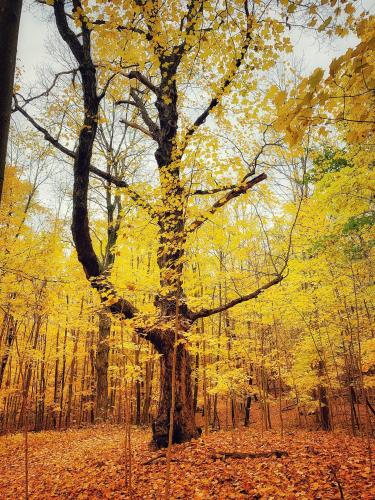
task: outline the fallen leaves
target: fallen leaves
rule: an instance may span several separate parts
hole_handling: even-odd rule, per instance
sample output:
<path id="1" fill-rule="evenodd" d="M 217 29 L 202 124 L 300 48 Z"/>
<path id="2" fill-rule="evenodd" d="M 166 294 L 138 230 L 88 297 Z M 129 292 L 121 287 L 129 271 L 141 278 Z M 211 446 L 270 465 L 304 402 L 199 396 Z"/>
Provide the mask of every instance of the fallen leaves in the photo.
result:
<path id="1" fill-rule="evenodd" d="M 263 438 L 255 429 L 242 429 L 233 433 L 220 431 L 198 440 L 174 446 L 172 452 L 172 490 L 174 499 L 340 499 L 340 487 L 345 499 L 358 499 L 369 500 L 375 497 L 374 483 L 369 466 L 365 447 L 361 439 L 333 433 L 315 432 L 288 432 L 282 440 L 276 432 L 265 432 Z M 95 428 L 57 432 L 50 431 L 29 435 L 30 477 L 29 491 L 31 499 L 130 499 L 125 482 L 125 469 L 123 461 L 124 432 L 122 428 L 110 425 Z M 165 462 L 163 452 L 150 450 L 149 444 L 151 436 L 148 431 L 133 428 L 132 433 L 133 462 L 132 467 L 133 499 L 160 499 L 164 492 Z M 23 436 L 19 434 L 0 437 L 0 499 L 23 498 L 24 484 Z M 236 454 L 234 458 L 220 455 L 220 461 L 212 457 L 221 449 Z M 285 450 L 289 456 L 270 457 L 269 452 L 276 449 Z M 242 457 L 242 453 L 261 454 L 266 456 Z"/>

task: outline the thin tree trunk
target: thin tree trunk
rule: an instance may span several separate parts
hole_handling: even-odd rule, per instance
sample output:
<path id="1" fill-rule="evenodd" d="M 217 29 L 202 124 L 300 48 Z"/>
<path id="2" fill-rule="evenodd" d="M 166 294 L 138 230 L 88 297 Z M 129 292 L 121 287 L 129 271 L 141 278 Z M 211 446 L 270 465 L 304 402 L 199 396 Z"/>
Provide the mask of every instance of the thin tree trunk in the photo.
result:
<path id="1" fill-rule="evenodd" d="M 36 431 L 41 431 L 43 428 L 45 409 L 46 387 L 45 365 L 46 365 L 45 359 L 46 357 L 47 335 L 48 321 L 46 324 L 45 332 L 42 338 L 43 346 L 43 355 L 41 363 L 41 367 L 39 385 L 39 397 L 37 401 L 36 415 L 35 428 Z"/>
<path id="2" fill-rule="evenodd" d="M 99 312 L 99 336 L 95 362 L 96 372 L 96 421 L 104 421 L 107 419 L 108 411 L 108 377 L 109 355 L 109 344 L 108 342 L 110 333 L 111 323 L 110 316 L 103 311 Z"/>
<path id="3" fill-rule="evenodd" d="M 246 398 L 245 409 L 244 427 L 248 427 L 250 423 L 250 414 L 252 397 L 249 393 Z M 252 387 L 253 383 L 253 366 L 251 363 L 250 367 L 249 386 L 250 387 Z"/>
<path id="4" fill-rule="evenodd" d="M 141 424 L 141 384 L 139 379 L 137 378 L 135 382 L 136 404 L 136 409 L 135 424 L 138 426 L 142 425 Z M 134 340 L 137 346 L 135 353 L 135 363 L 136 367 L 140 367 L 140 353 L 139 336 L 137 336 Z"/>
<path id="5" fill-rule="evenodd" d="M 64 394 L 66 370 L 66 351 L 67 335 L 68 329 L 66 325 L 65 329 L 63 345 L 63 360 L 62 365 L 61 382 L 60 403 L 59 424 L 59 429 L 61 429 L 62 423 L 63 412 Z"/>
<path id="6" fill-rule="evenodd" d="M 23 394 L 21 408 L 18 423 L 18 427 L 20 428 L 24 425 L 24 421 L 27 410 L 27 404 L 29 392 L 30 385 L 32 380 L 33 370 L 33 363 L 31 359 L 30 359 L 25 363 L 25 367 L 22 378 Z M 36 317 L 34 315 L 34 321 L 30 338 L 33 342 L 32 347 L 32 352 L 35 352 L 38 342 L 41 325 L 41 318 L 38 314 Z"/>
<path id="7" fill-rule="evenodd" d="M 199 341 L 198 343 L 197 341 L 196 346 L 197 351 L 195 357 L 195 369 L 194 384 L 193 401 L 194 413 L 196 413 L 197 409 L 198 398 L 199 384 Z"/>
<path id="8" fill-rule="evenodd" d="M 55 354 L 56 358 L 55 361 L 54 384 L 54 395 L 53 402 L 54 400 L 53 417 L 53 426 L 55 430 L 57 427 L 57 408 L 59 397 L 59 382 L 58 384 L 59 376 L 59 344 L 60 328 L 59 326 L 57 330 L 56 341 L 56 347 Z"/>
<path id="9" fill-rule="evenodd" d="M 142 414 L 142 421 L 141 419 L 143 425 L 149 425 L 149 418 L 151 402 L 152 388 L 153 369 L 154 361 L 150 360 L 146 362 L 146 371 L 145 390 L 145 394 L 143 407 Z"/>
<path id="10" fill-rule="evenodd" d="M 79 335 L 79 330 L 76 331 L 72 359 L 70 370 L 69 382 L 68 387 L 68 398 L 66 418 L 66 425 L 67 429 L 70 425 L 71 415 L 72 410 L 73 388 L 73 384 L 75 376 L 76 364 L 76 358 L 78 345 Z"/>
<path id="11" fill-rule="evenodd" d="M 320 422 L 323 430 L 331 430 L 331 419 L 327 391 L 326 387 L 324 385 L 320 384 L 318 388 L 318 393 L 320 413 Z M 324 364 L 321 359 L 318 364 L 318 372 L 319 376 L 322 376 L 324 372 Z"/>

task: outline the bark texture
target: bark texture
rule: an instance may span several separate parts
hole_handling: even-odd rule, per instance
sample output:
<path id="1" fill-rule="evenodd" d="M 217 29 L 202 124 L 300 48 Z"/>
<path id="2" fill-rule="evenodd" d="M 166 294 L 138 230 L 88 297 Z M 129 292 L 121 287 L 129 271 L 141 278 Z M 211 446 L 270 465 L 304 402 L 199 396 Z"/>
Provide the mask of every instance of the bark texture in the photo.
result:
<path id="1" fill-rule="evenodd" d="M 184 345 L 180 344 L 177 349 L 176 358 L 175 411 L 174 409 L 173 443 L 181 443 L 190 440 L 199 436 L 199 431 L 195 424 L 191 375 L 191 363 L 190 354 Z M 173 353 L 173 347 L 172 342 L 164 348 L 164 353 L 160 360 L 160 397 L 157 416 L 153 424 L 153 438 L 158 448 L 167 447 L 168 443 L 169 415 L 171 406 L 172 390 L 172 375 Z M 174 333 L 170 332 L 170 338 L 174 339 Z"/>

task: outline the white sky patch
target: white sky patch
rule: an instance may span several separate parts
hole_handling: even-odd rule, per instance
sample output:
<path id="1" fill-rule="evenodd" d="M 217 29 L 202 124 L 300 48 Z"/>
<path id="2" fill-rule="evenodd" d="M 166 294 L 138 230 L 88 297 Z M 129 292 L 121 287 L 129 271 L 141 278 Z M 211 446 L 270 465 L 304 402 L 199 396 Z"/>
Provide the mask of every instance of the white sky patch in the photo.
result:
<path id="1" fill-rule="evenodd" d="M 24 78 L 31 82 L 35 79 L 37 68 L 42 65 L 47 64 L 50 57 L 48 53 L 46 45 L 48 34 L 48 22 L 42 20 L 40 16 L 35 15 L 36 9 L 31 9 L 26 6 L 22 12 L 19 37 L 18 50 L 18 59 L 20 67 L 24 69 Z"/>

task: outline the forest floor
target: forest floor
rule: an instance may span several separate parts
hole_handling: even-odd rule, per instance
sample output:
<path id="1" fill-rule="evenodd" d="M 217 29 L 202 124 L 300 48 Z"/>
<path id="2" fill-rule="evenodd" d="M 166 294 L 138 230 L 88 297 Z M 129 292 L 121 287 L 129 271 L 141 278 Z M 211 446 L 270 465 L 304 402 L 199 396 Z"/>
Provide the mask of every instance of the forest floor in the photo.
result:
<path id="1" fill-rule="evenodd" d="M 325 499 L 375 499 L 374 479 L 370 470 L 365 441 L 358 438 L 332 433 L 287 430 L 283 438 L 277 432 L 267 431 L 261 436 L 258 430 L 243 428 L 234 433 L 230 431 L 219 431 L 189 443 L 173 446 L 171 469 L 171 498 L 176 499 Z M 132 427 L 132 497 L 127 491 L 123 453 L 124 441 L 124 430 L 119 427 L 107 425 L 78 430 L 52 431 L 29 434 L 29 499 L 119 499 L 123 498 L 146 499 L 162 499 L 164 494 L 166 460 L 161 451 L 152 451 L 149 446 L 150 432 Z M 19 434 L 0 437 L 0 499 L 15 499 L 24 498 L 25 477 L 24 454 L 24 436 Z M 288 456 L 263 458 L 217 458 L 217 452 L 265 452 L 274 450 L 287 451 Z"/>

